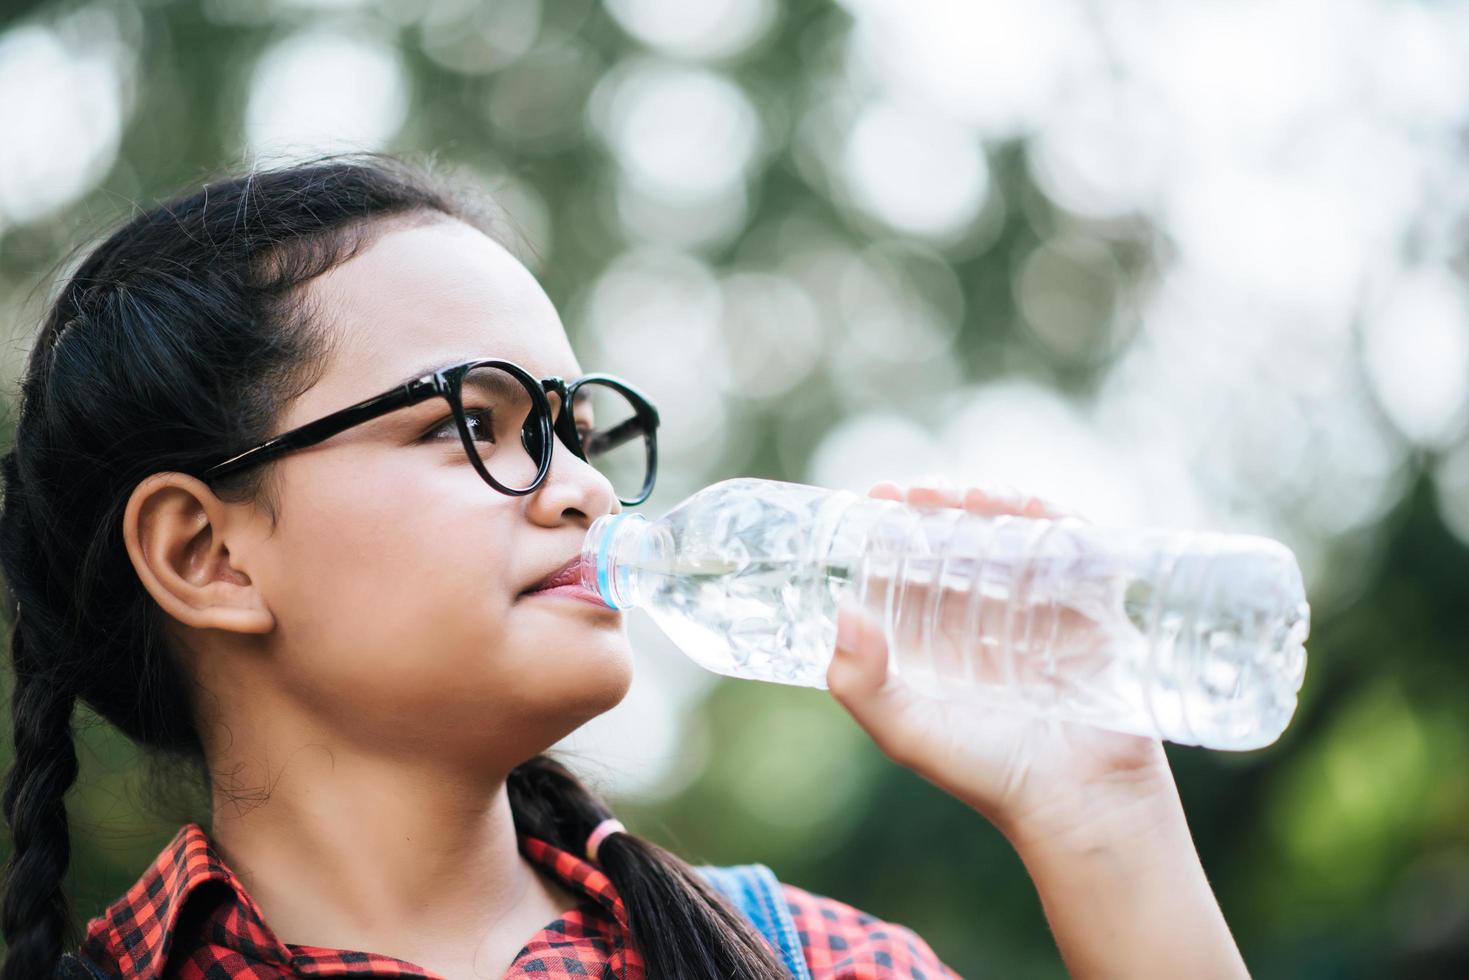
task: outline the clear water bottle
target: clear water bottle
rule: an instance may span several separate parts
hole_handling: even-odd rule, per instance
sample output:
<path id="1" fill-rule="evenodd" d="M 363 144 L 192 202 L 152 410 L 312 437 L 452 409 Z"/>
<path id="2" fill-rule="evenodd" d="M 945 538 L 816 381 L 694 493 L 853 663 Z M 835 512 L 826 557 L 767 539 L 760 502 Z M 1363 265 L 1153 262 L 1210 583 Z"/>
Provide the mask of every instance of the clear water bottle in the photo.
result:
<path id="1" fill-rule="evenodd" d="M 1252 535 L 1096 526 L 1075 518 L 1048 519 L 977 515 L 951 507 L 920 507 L 807 485 L 748 478 L 718 482 L 691 496 L 657 520 L 623 512 L 595 520 L 584 542 L 584 585 L 614 608 L 642 607 L 681 649 L 706 669 L 730 676 L 822 688 L 835 644 L 836 609 L 856 602 L 881 623 L 889 643 L 890 669 L 929 696 L 1019 708 L 1039 715 L 1218 749 L 1258 749 L 1276 740 L 1291 718 L 1304 673 L 1309 610 L 1293 552 L 1274 540 Z"/>

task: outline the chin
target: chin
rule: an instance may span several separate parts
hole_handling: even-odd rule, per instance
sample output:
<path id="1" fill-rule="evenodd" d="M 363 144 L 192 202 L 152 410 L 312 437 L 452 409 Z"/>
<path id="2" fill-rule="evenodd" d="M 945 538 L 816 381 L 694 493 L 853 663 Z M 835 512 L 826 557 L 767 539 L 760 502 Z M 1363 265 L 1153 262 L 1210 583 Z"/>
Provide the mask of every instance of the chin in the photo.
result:
<path id="1" fill-rule="evenodd" d="M 621 678 L 609 671 L 591 675 L 584 675 L 576 688 L 562 687 L 554 704 L 546 705 L 546 715 L 553 729 L 548 733 L 550 745 L 560 741 L 593 719 L 611 710 L 623 700 L 630 685 L 631 671 Z"/>
<path id="2" fill-rule="evenodd" d="M 556 610 L 557 614 L 517 617 L 492 646 L 499 650 L 496 658 L 517 682 L 536 689 L 535 701 L 562 700 L 577 704 L 597 704 L 600 712 L 618 704 L 626 694 L 633 678 L 633 656 L 625 622 L 599 623 L 595 609 L 585 622 L 577 609 L 571 615 Z M 562 603 L 546 602 L 547 607 Z"/>
<path id="3" fill-rule="evenodd" d="M 598 712 L 609 710 L 624 699 L 632 683 L 634 672 L 630 649 L 623 645 L 618 649 L 618 655 L 598 661 L 594 670 L 590 670 L 586 679 L 590 685 L 598 681 L 595 700 L 602 706 Z"/>
<path id="4" fill-rule="evenodd" d="M 550 647 L 544 659 L 545 667 L 556 676 L 545 678 L 548 692 L 564 705 L 563 710 L 584 720 L 613 708 L 624 699 L 633 681 L 634 669 L 630 646 L 624 634 L 606 634 L 602 636 L 558 638 Z"/>
<path id="5" fill-rule="evenodd" d="M 634 678 L 634 662 L 630 646 L 624 635 L 620 643 L 607 645 L 607 656 L 598 659 L 592 672 L 599 679 L 610 708 L 624 698 Z"/>

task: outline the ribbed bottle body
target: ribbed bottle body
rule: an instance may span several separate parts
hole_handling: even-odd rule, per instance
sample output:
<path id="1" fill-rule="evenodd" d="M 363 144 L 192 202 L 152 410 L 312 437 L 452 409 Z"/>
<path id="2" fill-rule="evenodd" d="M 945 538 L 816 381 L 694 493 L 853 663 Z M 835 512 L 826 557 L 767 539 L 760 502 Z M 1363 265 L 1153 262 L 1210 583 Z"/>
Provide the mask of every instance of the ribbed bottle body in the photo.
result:
<path id="1" fill-rule="evenodd" d="M 1216 748 L 1252 749 L 1274 741 L 1291 717 L 1302 677 L 1309 617 L 1299 570 L 1289 548 L 1262 537 L 1167 530 L 1099 527 L 1079 521 L 978 516 L 953 508 L 922 508 L 811 486 L 762 480 L 727 480 L 702 490 L 655 522 L 623 515 L 600 519 L 588 536 L 588 561 L 599 568 L 608 604 L 643 607 L 679 647 L 707 669 L 733 676 L 823 688 L 834 644 L 836 611 L 845 600 L 861 604 L 878 619 L 888 637 L 892 668 L 925 694 L 1052 717 Z"/>
<path id="2" fill-rule="evenodd" d="M 855 591 L 885 626 L 893 666 L 911 685 L 934 696 L 1020 707 L 1044 716 L 1216 748 L 1246 749 L 1268 745 L 1280 735 L 1292 715 L 1304 673 L 1309 614 L 1299 568 L 1289 549 L 1270 539 L 1248 535 L 1095 526 L 1075 519 L 984 517 L 950 509 L 894 515 L 873 526 Z"/>

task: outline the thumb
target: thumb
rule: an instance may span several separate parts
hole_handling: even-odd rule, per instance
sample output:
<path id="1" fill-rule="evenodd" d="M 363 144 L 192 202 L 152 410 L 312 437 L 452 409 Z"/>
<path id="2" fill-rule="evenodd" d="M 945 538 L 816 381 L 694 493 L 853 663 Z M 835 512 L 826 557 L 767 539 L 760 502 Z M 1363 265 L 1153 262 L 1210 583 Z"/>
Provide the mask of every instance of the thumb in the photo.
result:
<path id="1" fill-rule="evenodd" d="M 888 646 L 880 623 L 859 606 L 848 602 L 838 607 L 836 644 L 827 673 L 827 686 L 834 697 L 872 734 L 876 735 L 871 723 L 890 715 L 895 703 L 905 692 L 897 677 L 889 673 Z"/>

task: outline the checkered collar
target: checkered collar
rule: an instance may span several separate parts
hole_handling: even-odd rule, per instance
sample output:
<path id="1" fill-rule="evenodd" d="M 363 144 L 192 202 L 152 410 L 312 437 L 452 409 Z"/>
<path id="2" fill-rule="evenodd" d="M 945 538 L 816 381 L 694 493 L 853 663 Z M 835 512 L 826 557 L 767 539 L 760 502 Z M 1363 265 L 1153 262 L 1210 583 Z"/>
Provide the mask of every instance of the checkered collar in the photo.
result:
<path id="1" fill-rule="evenodd" d="M 364 958 L 402 969 L 405 977 L 425 977 L 409 964 L 376 954 L 349 953 L 282 942 L 266 923 L 237 875 L 227 866 L 205 830 L 196 822 L 185 823 L 132 887 L 101 914 L 88 922 L 82 952 L 97 961 L 114 961 L 124 976 L 141 980 L 161 978 L 170 954 L 178 946 L 181 917 L 186 905 L 198 895 L 204 919 L 195 918 L 191 909 L 188 943 L 202 941 L 232 949 L 252 961 L 273 965 L 290 974 L 326 975 L 361 970 Z M 587 895 L 627 930 L 626 912 L 609 879 L 595 865 L 535 837 L 518 835 L 520 852 L 555 875 L 571 889 Z"/>

